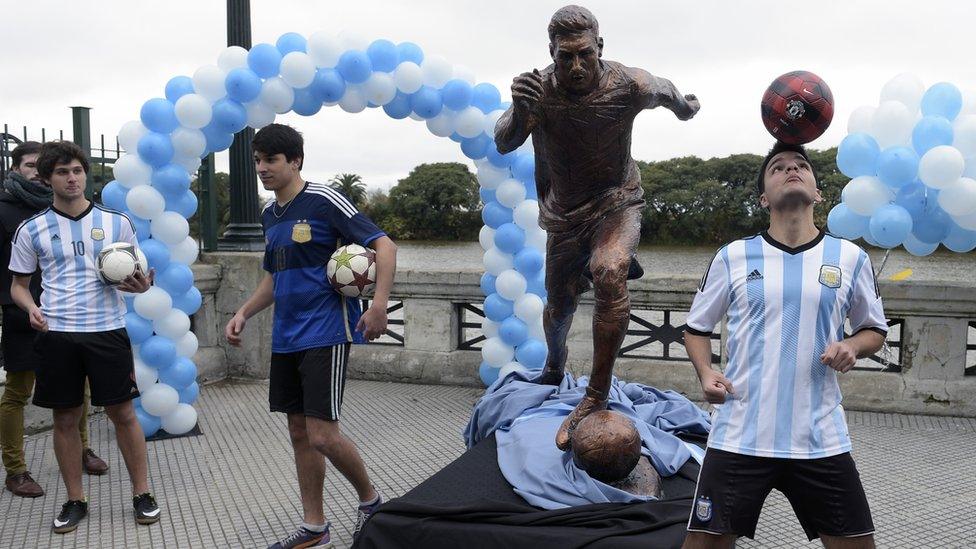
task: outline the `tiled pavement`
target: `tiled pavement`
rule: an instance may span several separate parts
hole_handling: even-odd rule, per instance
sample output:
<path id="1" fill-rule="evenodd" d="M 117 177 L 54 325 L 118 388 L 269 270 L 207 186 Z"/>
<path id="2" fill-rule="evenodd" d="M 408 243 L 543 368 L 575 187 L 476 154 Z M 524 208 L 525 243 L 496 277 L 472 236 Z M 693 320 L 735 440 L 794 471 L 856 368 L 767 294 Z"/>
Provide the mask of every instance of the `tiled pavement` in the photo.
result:
<path id="1" fill-rule="evenodd" d="M 152 442 L 149 448 L 151 485 L 165 512 L 159 525 L 137 527 L 132 518 L 129 483 L 107 419 L 101 414 L 92 421 L 92 437 L 96 452 L 108 460 L 113 470 L 105 477 L 86 477 L 86 488 L 91 504 L 91 515 L 76 532 L 61 537 L 50 533 L 50 523 L 64 497 L 48 432 L 27 438 L 28 463 L 48 495 L 34 500 L 17 498 L 5 491 L 0 497 L 0 548 L 42 547 L 143 548 L 263 547 L 293 530 L 300 518 L 298 492 L 283 415 L 266 412 L 267 382 L 227 382 L 205 387 L 198 405 L 204 435 Z M 858 465 L 872 506 L 879 547 L 976 547 L 976 420 L 851 412 L 849 418 Z M 344 427 L 362 451 L 373 479 L 387 497 L 399 496 L 460 455 L 464 448 L 459 434 L 480 391 L 471 388 L 402 384 L 351 380 L 345 394 Z M 775 491 L 766 504 L 755 541 L 740 542 L 739 547 L 816 547 L 820 544 L 808 544 L 785 499 Z M 348 547 L 354 519 L 355 493 L 331 467 L 326 478 L 326 499 L 337 547 Z"/>

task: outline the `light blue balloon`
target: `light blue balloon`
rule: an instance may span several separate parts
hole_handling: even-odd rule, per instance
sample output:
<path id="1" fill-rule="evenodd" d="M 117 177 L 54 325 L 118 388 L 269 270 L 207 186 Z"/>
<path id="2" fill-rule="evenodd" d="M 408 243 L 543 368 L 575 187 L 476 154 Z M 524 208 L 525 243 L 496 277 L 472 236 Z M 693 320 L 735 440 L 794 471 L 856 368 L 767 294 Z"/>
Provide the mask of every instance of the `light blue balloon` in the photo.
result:
<path id="1" fill-rule="evenodd" d="M 260 77 L 265 79 L 273 77 L 278 75 L 282 58 L 282 54 L 278 48 L 270 44 L 262 43 L 253 46 L 249 51 L 247 57 L 247 62 L 250 69 Z"/>
<path id="2" fill-rule="evenodd" d="M 527 368 L 532 369 L 544 367 L 547 355 L 547 349 L 545 343 L 536 339 L 529 338 L 516 348 L 515 357 L 518 362 Z"/>
<path id="3" fill-rule="evenodd" d="M 514 260 L 515 269 L 520 273 L 527 277 L 535 274 L 541 270 L 544 265 L 544 259 L 542 254 L 534 248 L 530 247 L 525 247 L 516 253 Z"/>
<path id="4" fill-rule="evenodd" d="M 276 46 L 282 56 L 292 52 L 306 52 L 307 40 L 301 35 L 294 32 L 289 32 L 280 36 L 276 42 Z"/>
<path id="5" fill-rule="evenodd" d="M 166 99 L 175 105 L 177 100 L 184 95 L 194 93 L 194 86 L 191 78 L 187 76 L 177 76 L 170 79 L 165 86 L 165 95 Z"/>
<path id="6" fill-rule="evenodd" d="M 976 248 L 976 231 L 967 230 L 959 226 L 954 222 L 952 222 L 947 235 L 942 241 L 942 245 L 954 252 L 963 253 L 967 253 Z"/>
<path id="7" fill-rule="evenodd" d="M 136 407 L 135 410 L 140 427 L 141 427 L 145 437 L 148 438 L 156 434 L 161 429 L 161 418 L 154 416 L 150 414 L 140 407 Z"/>
<path id="8" fill-rule="evenodd" d="M 853 178 L 866 175 L 875 175 L 877 159 L 881 151 L 875 139 L 867 133 L 853 133 L 845 137 L 837 148 L 836 162 L 839 170 L 848 177 Z"/>
<path id="9" fill-rule="evenodd" d="M 901 244 L 911 233 L 913 223 L 911 215 L 901 206 L 890 204 L 878 208 L 871 217 L 869 225 L 870 236 L 883 248 L 893 248 Z"/>
<path id="10" fill-rule="evenodd" d="M 926 116 L 917 122 L 913 130 L 912 137 L 912 143 L 919 156 L 923 155 L 929 150 L 937 146 L 946 145 L 952 145 L 954 134 L 952 123 L 948 120 L 940 116 Z"/>
<path id="11" fill-rule="evenodd" d="M 485 316 L 489 319 L 496 322 L 501 322 L 514 314 L 514 302 L 503 298 L 498 293 L 493 293 L 486 297 L 484 304 L 484 308 Z"/>
<path id="12" fill-rule="evenodd" d="M 369 78 L 372 73 L 372 66 L 369 58 L 365 51 L 353 50 L 348 50 L 341 55 L 336 68 L 345 81 L 356 84 L 365 82 Z"/>
<path id="13" fill-rule="evenodd" d="M 501 96 L 499 90 L 493 85 L 485 81 L 474 86 L 471 104 L 476 107 L 484 113 L 488 113 L 499 108 L 501 100 Z"/>
<path id="14" fill-rule="evenodd" d="M 239 67 L 231 70 L 227 75 L 225 79 L 225 87 L 228 97 L 240 103 L 247 103 L 259 97 L 262 87 L 262 80 L 253 70 L 243 67 Z"/>
<path id="15" fill-rule="evenodd" d="M 135 215 L 128 211 L 127 215 L 132 223 L 136 233 L 137 237 L 140 241 L 140 247 L 141 247 L 141 240 L 150 238 L 151 234 L 151 229 L 150 222 Z"/>
<path id="16" fill-rule="evenodd" d="M 451 79 L 442 87 L 443 102 L 445 106 L 452 110 L 459 111 L 465 108 L 471 104 L 473 93 L 473 87 L 467 82 L 460 79 Z"/>
<path id="17" fill-rule="evenodd" d="M 397 47 L 393 42 L 383 39 L 379 39 L 372 42 L 367 49 L 367 53 L 374 71 L 391 72 L 397 67 L 399 58 Z"/>
<path id="18" fill-rule="evenodd" d="M 191 190 L 187 190 L 176 198 L 172 199 L 168 197 L 166 199 L 166 211 L 173 211 L 178 213 L 185 218 L 189 219 L 193 217 L 197 211 L 199 202 L 197 197 Z"/>
<path id="19" fill-rule="evenodd" d="M 482 210 L 482 219 L 485 224 L 492 228 L 496 229 L 506 223 L 511 223 L 513 220 L 513 212 L 510 208 L 506 208 L 496 201 L 486 204 Z"/>
<path id="20" fill-rule="evenodd" d="M 321 68 L 317 70 L 311 87 L 321 102 L 336 102 L 340 100 L 345 93 L 346 87 L 345 81 L 336 69 L 330 68 Z"/>
<path id="21" fill-rule="evenodd" d="M 124 314 L 125 327 L 131 344 L 136 345 L 140 345 L 153 335 L 153 327 L 152 322 L 144 318 L 134 311 Z"/>
<path id="22" fill-rule="evenodd" d="M 497 381 L 501 369 L 493 367 L 483 362 L 479 367 L 479 376 L 486 387 L 491 385 Z"/>
<path id="23" fill-rule="evenodd" d="M 195 381 L 197 373 L 197 368 L 193 361 L 185 357 L 178 357 L 170 366 L 159 371 L 159 382 L 169 385 L 178 391 L 186 388 Z"/>
<path id="24" fill-rule="evenodd" d="M 453 132 L 448 138 L 457 143 L 460 143 L 465 139 L 456 132 Z"/>
<path id="25" fill-rule="evenodd" d="M 179 392 L 179 402 L 192 405 L 197 399 L 199 395 L 200 389 L 198 382 L 195 381 Z"/>
<path id="26" fill-rule="evenodd" d="M 151 183 L 153 187 L 165 196 L 173 195 L 175 196 L 180 195 L 190 188 L 190 176 L 182 166 L 170 163 L 153 170 L 151 178 Z"/>
<path id="27" fill-rule="evenodd" d="M 913 220 L 913 227 L 912 232 L 919 241 L 930 244 L 939 243 L 947 237 L 951 226 L 953 223 L 949 215 L 938 206 L 935 200 L 930 197 L 924 211 Z"/>
<path id="28" fill-rule="evenodd" d="M 468 158 L 474 160 L 478 160 L 485 157 L 489 149 L 493 147 L 493 140 L 483 133 L 473 138 L 465 138 L 461 143 L 461 149 L 463 154 Z"/>
<path id="29" fill-rule="evenodd" d="M 189 266 L 181 263 L 171 262 L 165 269 L 157 273 L 155 279 L 155 285 L 165 290 L 173 296 L 179 296 L 184 294 L 190 290 L 193 286 L 193 273 Z"/>
<path id="30" fill-rule="evenodd" d="M 193 315 L 198 311 L 202 304 L 202 295 L 196 287 L 191 287 L 187 292 L 179 296 L 173 297 L 173 307 L 182 311 L 189 315 Z"/>
<path id="31" fill-rule="evenodd" d="M 166 369 L 176 358 L 176 349 L 174 343 L 169 339 L 165 337 L 157 335 L 153 335 L 143 342 L 140 346 L 140 356 L 144 362 L 148 365 L 158 369 Z"/>
<path id="32" fill-rule="evenodd" d="M 511 169 L 514 177 L 528 186 L 535 183 L 535 179 L 534 175 L 535 165 L 534 154 L 530 153 L 519 153 L 512 164 Z"/>
<path id="33" fill-rule="evenodd" d="M 877 159 L 877 174 L 880 180 L 891 188 L 898 189 L 914 182 L 918 174 L 919 156 L 909 147 L 890 147 L 881 152 Z"/>
<path id="34" fill-rule="evenodd" d="M 441 91 L 429 86 L 423 86 L 422 88 L 410 96 L 410 102 L 412 111 L 422 118 L 429 119 L 438 115 L 443 110 L 443 103 Z"/>
<path id="35" fill-rule="evenodd" d="M 526 191 L 526 198 L 529 199 L 538 200 L 538 195 L 537 188 L 534 182 L 525 185 Z"/>
<path id="36" fill-rule="evenodd" d="M 295 113 L 304 116 L 312 116 L 320 111 L 323 103 L 313 87 L 314 85 L 301 89 L 296 89 L 294 93 L 294 99 L 292 109 Z"/>
<path id="37" fill-rule="evenodd" d="M 486 155 L 487 160 L 494 166 L 498 168 L 510 168 L 516 156 L 513 152 L 502 154 L 498 152 L 496 145 L 493 138 L 488 148 Z"/>
<path id="38" fill-rule="evenodd" d="M 419 46 L 411 42 L 403 42 L 397 45 L 398 63 L 408 62 L 412 62 L 418 65 L 422 63 L 424 56 L 423 52 Z"/>
<path id="39" fill-rule="evenodd" d="M 528 327 L 525 322 L 515 316 L 511 316 L 500 323 L 499 330 L 499 337 L 507 344 L 513 346 L 521 345 L 528 337 Z"/>
<path id="40" fill-rule="evenodd" d="M 497 248 L 503 252 L 513 254 L 522 249 L 525 245 L 525 231 L 514 223 L 508 222 L 498 227 L 494 235 L 494 242 Z"/>
<path id="41" fill-rule="evenodd" d="M 497 199 L 495 190 L 491 189 L 487 189 L 483 187 L 479 187 L 479 195 L 483 205 L 493 201 L 496 201 Z"/>
<path id="42" fill-rule="evenodd" d="M 163 134 L 167 134 L 179 127 L 179 122 L 176 117 L 174 104 L 167 99 L 159 98 L 152 98 L 145 102 L 140 109 L 140 118 L 143 125 L 151 131 Z"/>
<path id="43" fill-rule="evenodd" d="M 496 294 L 496 281 L 497 277 L 486 272 L 482 276 L 480 282 L 480 287 L 483 293 L 486 297 L 492 294 Z"/>
<path id="44" fill-rule="evenodd" d="M 397 119 L 403 119 L 408 117 L 412 111 L 410 95 L 397 91 L 397 92 L 393 100 L 383 106 L 383 109 L 386 114 L 392 118 Z"/>
<path id="45" fill-rule="evenodd" d="M 113 180 L 106 184 L 101 191 L 101 203 L 111 209 L 121 211 L 125 210 L 127 206 L 125 200 L 129 189 L 125 187 Z"/>
<path id="46" fill-rule="evenodd" d="M 915 218 L 922 214 L 925 208 L 927 202 L 926 193 L 926 187 L 921 183 L 916 181 L 908 185 L 901 187 L 895 197 L 894 203 L 904 208 Z"/>
<path id="47" fill-rule="evenodd" d="M 206 141 L 206 152 L 219 152 L 228 149 L 234 141 L 234 135 L 223 131 L 216 127 L 214 120 L 201 130 L 205 137 Z"/>
<path id="48" fill-rule="evenodd" d="M 905 239 L 903 243 L 904 248 L 910 253 L 915 256 L 927 256 L 934 252 L 938 247 L 938 243 L 930 244 L 919 241 L 914 235 L 909 234 Z"/>
<path id="49" fill-rule="evenodd" d="M 946 82 L 940 82 L 932 86 L 926 91 L 921 100 L 921 111 L 924 116 L 940 116 L 945 118 L 950 121 L 954 120 L 961 110 L 962 104 L 962 95 L 959 89 L 953 84 Z"/>
<path id="50" fill-rule="evenodd" d="M 863 236 L 869 229 L 870 218 L 866 216 L 860 216 L 849 209 L 847 205 L 843 203 L 839 203 L 832 208 L 828 215 L 828 228 L 830 232 L 836 235 L 849 240 L 854 240 Z"/>
<path id="51" fill-rule="evenodd" d="M 247 112 L 244 106 L 233 99 L 227 98 L 222 98 L 212 105 L 212 120 L 210 124 L 216 130 L 222 133 L 229 134 L 233 134 L 244 129 L 247 125 Z"/>
<path id="52" fill-rule="evenodd" d="M 543 268 L 534 275 L 530 277 L 527 277 L 527 292 L 540 296 L 545 301 L 547 294 L 545 286 L 545 269 Z"/>
<path id="53" fill-rule="evenodd" d="M 137 145 L 137 150 L 140 158 L 152 167 L 160 167 L 170 162 L 174 154 L 174 149 L 169 136 L 159 133 L 150 131 L 141 137 Z"/>
<path id="54" fill-rule="evenodd" d="M 168 247 L 163 243 L 157 240 L 148 237 L 140 241 L 139 247 L 146 256 L 150 268 L 155 270 L 157 274 L 160 273 L 168 267 L 170 263 L 170 252 Z"/>

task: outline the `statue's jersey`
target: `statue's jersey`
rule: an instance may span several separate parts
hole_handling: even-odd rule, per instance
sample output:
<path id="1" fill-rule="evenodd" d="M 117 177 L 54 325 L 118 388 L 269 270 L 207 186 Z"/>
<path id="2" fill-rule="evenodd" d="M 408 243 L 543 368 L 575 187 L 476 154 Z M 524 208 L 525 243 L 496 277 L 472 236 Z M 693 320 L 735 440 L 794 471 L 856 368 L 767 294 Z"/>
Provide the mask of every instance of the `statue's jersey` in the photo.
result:
<path id="1" fill-rule="evenodd" d="M 596 90 L 584 96 L 572 96 L 557 86 L 552 64 L 541 72 L 544 91 L 540 103 L 541 116 L 532 133 L 536 162 L 535 174 L 540 206 L 540 226 L 549 231 L 561 232 L 602 217 L 612 211 L 643 202 L 638 168 L 631 156 L 631 133 L 634 119 L 643 108 L 640 86 L 627 67 L 613 61 L 603 61 L 603 74 Z"/>

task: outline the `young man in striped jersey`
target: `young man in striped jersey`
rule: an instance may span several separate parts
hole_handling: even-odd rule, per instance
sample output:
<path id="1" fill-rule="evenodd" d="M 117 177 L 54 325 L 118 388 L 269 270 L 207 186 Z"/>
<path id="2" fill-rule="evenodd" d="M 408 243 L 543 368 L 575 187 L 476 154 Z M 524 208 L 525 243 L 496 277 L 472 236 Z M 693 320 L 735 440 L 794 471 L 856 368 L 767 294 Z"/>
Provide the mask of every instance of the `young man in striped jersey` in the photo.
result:
<path id="1" fill-rule="evenodd" d="M 40 355 L 33 404 L 53 410 L 55 453 L 69 499 L 52 525 L 55 533 L 71 532 L 87 514 L 88 506 L 82 486 L 82 442 L 78 432 L 86 378 L 90 387 L 92 405 L 103 407 L 115 427 L 117 442 L 131 479 L 136 522 L 143 524 L 158 522 L 161 512 L 148 489 L 146 443 L 131 401 L 137 396 L 131 347 L 124 325 L 125 306 L 119 291 L 143 293 L 151 286 L 153 275 L 138 272 L 116 287 L 101 282 L 94 262 L 104 246 L 119 241 L 138 246 L 132 222 L 123 214 L 90 202 L 84 195 L 89 161 L 82 150 L 74 143 L 58 141 L 43 144 L 37 160 L 38 175 L 52 186 L 53 204 L 21 224 L 14 237 L 9 268 L 14 275 L 10 294 L 15 303 L 27 313 L 31 326 L 39 332 L 33 345 Z M 30 292 L 30 279 L 39 267 L 43 290 L 39 307 Z"/>
<path id="2" fill-rule="evenodd" d="M 869 356 L 881 349 L 888 329 L 868 253 L 855 244 L 823 232 L 814 225 L 814 206 L 822 200 L 813 169 L 803 147 L 777 143 L 765 158 L 758 179 L 761 205 L 769 210 L 770 228 L 758 235 L 730 243 L 719 250 L 703 278 L 688 317 L 685 344 L 700 379 L 706 401 L 717 405 L 690 518 L 685 548 L 733 547 L 737 536 L 753 537 L 763 502 L 774 487 L 785 494 L 810 541 L 819 537 L 827 548 L 874 548 L 872 516 L 853 459 L 837 376 L 850 370 L 858 358 Z M 710 334 L 723 318 L 727 319 L 727 364 L 725 375 L 711 368 Z M 845 338 L 844 321 L 849 320 L 853 335 Z"/>
<path id="3" fill-rule="evenodd" d="M 288 125 L 272 124 L 257 132 L 252 142 L 257 172 L 265 189 L 275 192 L 275 199 L 268 203 L 261 216 L 266 239 L 264 262 L 265 275 L 255 291 L 228 323 L 224 332 L 230 344 L 239 345 L 246 320 L 273 303 L 274 309 L 269 397 L 271 411 L 287 414 L 304 514 L 302 524 L 295 532 L 268 549 L 295 549 L 329 544 L 331 538 L 323 507 L 325 456 L 354 487 L 360 500 L 354 536 L 381 503 L 381 497 L 371 483 L 355 444 L 340 432 L 339 422 L 350 344 L 378 338 L 387 328 L 387 304 L 395 273 L 396 247 L 392 240 L 344 196 L 327 185 L 303 181 L 300 173 L 304 157 L 302 135 Z M 333 289 L 326 276 L 326 263 L 341 242 L 373 247 L 376 253 L 376 287 L 371 306 L 361 314 L 359 300 L 347 299 Z"/>

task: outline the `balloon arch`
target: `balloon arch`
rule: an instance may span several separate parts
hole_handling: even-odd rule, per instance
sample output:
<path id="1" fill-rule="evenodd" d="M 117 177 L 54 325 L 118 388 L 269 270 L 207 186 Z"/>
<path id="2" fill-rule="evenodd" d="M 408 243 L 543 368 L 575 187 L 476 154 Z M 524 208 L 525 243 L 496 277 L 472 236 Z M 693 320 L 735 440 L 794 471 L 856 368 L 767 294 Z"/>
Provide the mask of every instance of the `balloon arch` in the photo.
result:
<path id="1" fill-rule="evenodd" d="M 478 372 L 486 385 L 512 370 L 542 368 L 547 352 L 543 331 L 545 232 L 539 227 L 534 175 L 534 158 L 529 145 L 501 156 L 494 147 L 493 128 L 506 107 L 496 86 L 475 80 L 472 72 L 439 56 L 427 55 L 416 45 L 318 33 L 306 38 L 293 32 L 282 35 L 275 44 L 256 44 L 249 51 L 235 45 L 222 51 L 215 65 L 202 66 L 191 76 L 175 76 L 165 85 L 165 98 L 151 98 L 142 105 L 139 118 L 122 125 L 118 140 L 127 153 L 116 161 L 113 180 L 101 191 L 104 205 L 126 212 L 133 219 L 140 245 L 157 274 L 155 286 L 146 293 L 127 297 L 126 326 L 133 344 L 136 380 L 142 394 L 135 406 L 146 437 L 162 428 L 172 434 L 184 434 L 196 425 L 197 415 L 192 405 L 199 393 L 193 356 L 199 346 L 188 319 L 202 304 L 189 267 L 197 258 L 198 245 L 189 235 L 188 219 L 196 213 L 197 199 L 190 189 L 191 177 L 207 154 L 229 149 L 236 133 L 248 126 L 258 129 L 272 123 L 277 115 L 291 111 L 304 116 L 314 115 L 324 106 L 336 106 L 350 113 L 381 107 L 391 118 L 424 121 L 432 135 L 457 141 L 463 154 L 475 162 L 484 208 L 480 242 L 485 251 L 481 287 L 485 295 L 483 362 Z"/>

